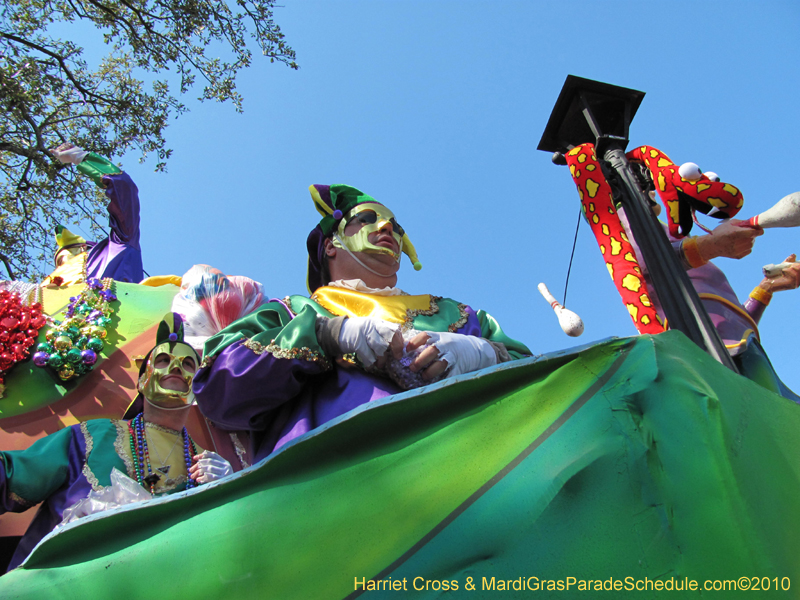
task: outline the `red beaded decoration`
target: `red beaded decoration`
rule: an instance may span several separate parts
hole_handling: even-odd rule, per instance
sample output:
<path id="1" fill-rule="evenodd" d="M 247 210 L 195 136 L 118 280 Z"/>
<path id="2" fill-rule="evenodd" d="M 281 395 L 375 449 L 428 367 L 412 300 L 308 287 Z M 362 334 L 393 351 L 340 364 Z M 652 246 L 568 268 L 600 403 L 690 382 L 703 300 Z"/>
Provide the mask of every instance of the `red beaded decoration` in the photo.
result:
<path id="1" fill-rule="evenodd" d="M 3 290 L 0 294 L 0 399 L 3 395 L 5 376 L 14 365 L 27 359 L 30 354 L 30 349 L 38 336 L 38 331 L 46 324 L 46 318 L 42 312 L 42 307 L 40 303 L 36 302 L 30 305 L 24 304 L 19 294 Z"/>

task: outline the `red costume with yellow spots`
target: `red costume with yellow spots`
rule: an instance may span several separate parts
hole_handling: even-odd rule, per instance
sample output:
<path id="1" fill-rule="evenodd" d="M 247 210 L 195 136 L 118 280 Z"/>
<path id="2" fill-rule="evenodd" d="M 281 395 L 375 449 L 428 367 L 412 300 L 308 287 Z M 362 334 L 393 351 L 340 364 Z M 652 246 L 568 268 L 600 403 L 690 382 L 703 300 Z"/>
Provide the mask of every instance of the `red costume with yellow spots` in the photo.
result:
<path id="1" fill-rule="evenodd" d="M 665 330 L 665 326 L 652 303 L 635 250 L 628 239 L 614 205 L 611 189 L 601 170 L 593 144 L 585 143 L 572 149 L 566 156 L 571 174 L 577 186 L 585 215 L 597 240 L 610 274 L 639 333 L 659 333 Z M 732 185 L 713 181 L 704 175 L 695 181 L 683 180 L 678 171 L 678 167 L 663 152 L 648 146 L 640 146 L 627 154 L 628 160 L 642 162 L 650 171 L 657 190 L 666 208 L 670 233 L 677 238 L 684 237 L 691 229 L 694 209 L 724 218 L 734 216 L 744 203 L 741 193 Z"/>
<path id="2" fill-rule="evenodd" d="M 689 234 L 692 226 L 693 210 L 698 210 L 705 214 L 711 214 L 718 218 L 730 218 L 736 215 L 742 207 L 744 200 L 740 191 L 733 185 L 719 181 L 713 181 L 703 174 L 695 181 L 685 179 L 679 175 L 679 167 L 670 160 L 668 156 L 659 150 L 649 146 L 639 146 L 626 155 L 629 161 L 644 163 L 651 173 L 657 192 L 665 207 L 670 235 L 676 238 L 681 238 Z"/>

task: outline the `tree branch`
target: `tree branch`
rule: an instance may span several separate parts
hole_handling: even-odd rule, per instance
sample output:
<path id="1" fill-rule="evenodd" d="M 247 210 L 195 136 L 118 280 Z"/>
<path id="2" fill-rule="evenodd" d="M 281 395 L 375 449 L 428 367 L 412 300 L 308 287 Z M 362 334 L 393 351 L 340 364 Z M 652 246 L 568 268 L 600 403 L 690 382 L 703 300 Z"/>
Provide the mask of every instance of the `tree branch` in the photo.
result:
<path id="1" fill-rule="evenodd" d="M 87 96 L 91 96 L 108 103 L 113 103 L 112 99 L 94 93 L 83 86 L 74 76 L 66 63 L 65 59 L 60 55 L 40 45 L 8 33 L 0 31 L 0 36 L 28 47 L 36 50 L 52 58 L 57 61 L 60 69 L 66 76 L 79 92 Z"/>

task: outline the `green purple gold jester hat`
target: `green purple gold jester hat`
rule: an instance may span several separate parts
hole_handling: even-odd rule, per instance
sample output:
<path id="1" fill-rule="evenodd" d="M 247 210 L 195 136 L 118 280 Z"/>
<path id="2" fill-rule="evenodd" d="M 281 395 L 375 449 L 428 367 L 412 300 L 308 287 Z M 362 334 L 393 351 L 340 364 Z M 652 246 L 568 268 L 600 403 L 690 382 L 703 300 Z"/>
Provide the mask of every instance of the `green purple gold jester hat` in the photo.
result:
<path id="1" fill-rule="evenodd" d="M 342 220 L 353 209 L 361 204 L 372 203 L 385 206 L 374 198 L 353 187 L 341 184 L 327 185 L 313 184 L 309 188 L 315 207 L 322 217 L 319 223 L 309 235 L 307 241 L 307 248 L 309 253 L 307 279 L 308 290 L 313 293 L 316 289 L 325 284 L 322 280 L 322 266 L 325 258 L 324 241 L 336 232 Z M 418 258 L 416 251 L 407 234 L 403 231 L 401 235 L 401 249 L 409 258 L 415 270 L 419 270 L 423 267 Z"/>

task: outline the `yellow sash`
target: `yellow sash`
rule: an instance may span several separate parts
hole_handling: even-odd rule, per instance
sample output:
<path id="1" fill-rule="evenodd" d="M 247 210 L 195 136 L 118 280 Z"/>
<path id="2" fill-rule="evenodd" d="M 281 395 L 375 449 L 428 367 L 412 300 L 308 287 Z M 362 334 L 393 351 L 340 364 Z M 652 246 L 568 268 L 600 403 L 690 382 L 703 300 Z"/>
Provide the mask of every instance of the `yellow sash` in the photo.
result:
<path id="1" fill-rule="evenodd" d="M 311 298 L 326 309 L 337 316 L 360 317 L 368 316 L 380 318 L 387 321 L 402 324 L 414 315 L 426 311 L 432 311 L 431 295 L 416 295 L 380 296 L 362 293 L 342 288 L 325 286 L 317 289 Z"/>

